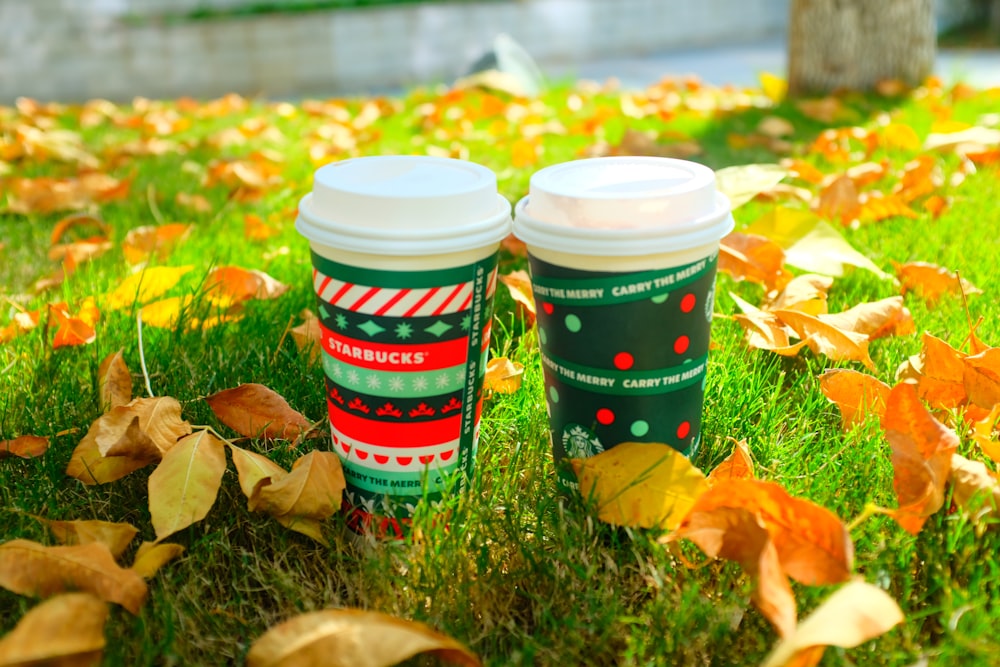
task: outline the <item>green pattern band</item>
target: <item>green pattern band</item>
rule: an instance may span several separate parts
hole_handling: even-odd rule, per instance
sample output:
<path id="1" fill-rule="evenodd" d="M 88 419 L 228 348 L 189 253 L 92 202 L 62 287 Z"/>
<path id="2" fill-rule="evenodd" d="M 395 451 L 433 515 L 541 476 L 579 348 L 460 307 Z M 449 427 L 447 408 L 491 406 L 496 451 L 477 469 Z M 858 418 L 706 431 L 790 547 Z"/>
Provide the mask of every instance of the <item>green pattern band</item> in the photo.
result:
<path id="1" fill-rule="evenodd" d="M 324 351 L 322 358 L 323 365 L 326 375 L 337 384 L 353 391 L 369 395 L 396 398 L 414 398 L 443 395 L 458 391 L 464 387 L 466 379 L 465 365 L 456 366 L 440 370 L 417 373 L 402 373 L 398 371 L 382 371 L 353 366 L 336 359 Z"/>
<path id="2" fill-rule="evenodd" d="M 569 385 L 592 392 L 622 396 L 637 396 L 670 393 L 702 382 L 706 373 L 707 355 L 687 361 L 683 364 L 674 367 L 644 371 L 615 371 L 590 367 L 572 363 L 543 353 L 542 358 L 543 364 L 563 382 Z"/>
<path id="3" fill-rule="evenodd" d="M 712 265 L 711 258 L 705 258 L 696 262 L 682 266 L 635 273 L 619 274 L 608 277 L 582 278 L 558 278 L 534 275 L 533 280 L 533 293 L 540 300 L 559 305 L 595 306 L 629 302 L 665 295 L 678 288 L 697 281 Z"/>
<path id="4" fill-rule="evenodd" d="M 497 254 L 472 264 L 444 269 L 428 270 L 396 271 L 366 268 L 339 263 L 312 252 L 312 261 L 315 268 L 326 276 L 333 276 L 340 280 L 360 285 L 385 288 L 430 288 L 472 281 L 479 267 L 495 265 Z"/>
<path id="5" fill-rule="evenodd" d="M 449 480 L 459 466 L 457 462 L 448 466 L 436 466 L 416 472 L 396 472 L 368 468 L 349 462 L 343 462 L 345 477 L 351 487 L 375 494 L 393 496 L 420 496 L 423 491 L 424 478 L 426 477 L 427 492 L 438 493 L 448 488 Z"/>

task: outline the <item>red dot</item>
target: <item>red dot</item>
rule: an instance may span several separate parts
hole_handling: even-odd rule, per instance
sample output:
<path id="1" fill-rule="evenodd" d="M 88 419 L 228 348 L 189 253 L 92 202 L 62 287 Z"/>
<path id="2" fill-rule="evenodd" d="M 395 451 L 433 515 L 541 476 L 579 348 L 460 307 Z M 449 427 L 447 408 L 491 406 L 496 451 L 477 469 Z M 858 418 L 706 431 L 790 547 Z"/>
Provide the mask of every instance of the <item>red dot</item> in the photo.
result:
<path id="1" fill-rule="evenodd" d="M 690 343 L 689 339 L 686 335 L 682 335 L 677 338 L 674 343 L 674 351 L 678 354 L 682 354 L 687 351 Z"/>
<path id="2" fill-rule="evenodd" d="M 689 422 L 685 421 L 680 424 L 677 429 L 677 437 L 682 440 L 686 438 L 690 433 L 691 426 Z"/>
<path id="3" fill-rule="evenodd" d="M 596 416 L 598 422 L 603 425 L 610 425 L 614 421 L 615 417 L 614 413 L 610 409 L 602 408 L 597 411 Z"/>
<path id="4" fill-rule="evenodd" d="M 621 352 L 616 354 L 613 360 L 615 367 L 621 370 L 626 370 L 632 367 L 634 362 L 634 358 L 629 352 Z"/>
<path id="5" fill-rule="evenodd" d="M 543 311 L 547 314 L 550 315 L 553 313 L 554 309 L 553 304 L 549 303 L 543 303 L 542 306 Z"/>
<path id="6" fill-rule="evenodd" d="M 696 296 L 692 293 L 687 293 L 682 299 L 680 305 L 681 310 L 686 313 L 691 312 L 695 307 L 697 301 Z"/>

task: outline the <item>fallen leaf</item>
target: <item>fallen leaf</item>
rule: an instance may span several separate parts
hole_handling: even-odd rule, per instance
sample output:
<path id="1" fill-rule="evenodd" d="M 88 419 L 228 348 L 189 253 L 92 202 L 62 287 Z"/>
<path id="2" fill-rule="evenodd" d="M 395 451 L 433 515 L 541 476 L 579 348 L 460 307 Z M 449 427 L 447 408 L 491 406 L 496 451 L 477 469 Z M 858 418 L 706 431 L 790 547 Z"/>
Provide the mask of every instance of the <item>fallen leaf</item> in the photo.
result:
<path id="1" fill-rule="evenodd" d="M 105 545 L 116 560 L 125 551 L 133 539 L 138 533 L 138 529 L 127 523 L 119 523 L 96 520 L 53 520 L 35 517 L 39 521 L 48 527 L 53 536 L 59 543 L 67 545 L 86 544 L 97 542 Z"/>
<path id="2" fill-rule="evenodd" d="M 182 296 L 170 297 L 149 303 L 143 306 L 140 311 L 143 324 L 154 327 L 169 329 L 176 329 L 181 317 L 182 312 L 193 303 L 193 298 L 190 294 Z"/>
<path id="3" fill-rule="evenodd" d="M 914 386 L 907 383 L 901 383 L 892 388 L 887 399 L 882 425 L 892 449 L 892 461 L 894 472 L 894 486 L 900 508 L 888 512 L 904 529 L 914 535 L 919 532 L 927 518 L 939 510 L 944 503 L 944 492 L 950 469 L 952 455 L 958 447 L 958 436 L 934 418 L 922 404 Z"/>
<path id="4" fill-rule="evenodd" d="M 896 602 L 880 588 L 861 581 L 851 581 L 837 590 L 800 623 L 792 635 L 782 640 L 766 658 L 761 667 L 810 667 L 818 663 L 826 646 L 852 648 L 881 635 L 904 620 L 903 614 Z"/>
<path id="5" fill-rule="evenodd" d="M 293 530 L 298 530 L 300 520 L 308 520 L 301 526 L 306 529 L 299 531 L 315 538 L 314 531 L 310 530 L 310 523 L 327 519 L 341 509 L 345 481 L 339 457 L 333 453 L 314 450 L 297 459 L 289 473 L 278 479 L 274 477 L 265 478 L 258 482 L 249 500 L 248 506 L 251 511 L 265 511 Z"/>
<path id="6" fill-rule="evenodd" d="M 745 439 L 736 442 L 732 453 L 715 467 L 708 475 L 707 480 L 710 485 L 722 480 L 733 479 L 755 479 L 753 460 Z"/>
<path id="7" fill-rule="evenodd" d="M 161 455 L 174 447 L 179 438 L 191 433 L 191 424 L 181 417 L 181 404 L 175 399 L 168 396 L 149 398 L 137 398 L 124 405 L 114 407 L 95 421 L 98 427 L 96 434 L 97 445 L 102 455 L 128 455 L 131 451 L 148 452 L 147 442 L 153 445 Z"/>
<path id="8" fill-rule="evenodd" d="M 429 653 L 443 661 L 465 667 L 480 667 L 480 660 L 463 645 L 421 623 L 400 619 L 376 612 L 347 609 L 329 609 L 299 615 L 271 628 L 254 642 L 246 657 L 248 667 L 387 667 L 422 653 Z"/>
<path id="9" fill-rule="evenodd" d="M 920 152 L 921 142 L 919 137 L 915 130 L 910 125 L 903 123 L 891 123 L 881 128 L 879 133 L 882 146 L 888 149 L 896 149 L 912 153 Z"/>
<path id="10" fill-rule="evenodd" d="M 43 455 L 49 448 L 49 438 L 41 436 L 29 435 L 24 435 L 14 438 L 0 441 L 0 459 L 10 456 L 17 456 L 21 458 L 32 458 Z"/>
<path id="11" fill-rule="evenodd" d="M 717 189 L 729 198 L 731 208 L 736 209 L 751 200 L 759 194 L 770 190 L 788 175 L 788 171 L 779 164 L 751 164 L 722 168 L 715 172 Z M 794 132 L 793 128 L 788 133 Z"/>
<path id="12" fill-rule="evenodd" d="M 996 405 L 984 419 L 975 421 L 972 425 L 972 437 L 979 446 L 980 450 L 995 463 L 1000 463 L 1000 441 L 994 438 L 994 432 L 997 420 L 1000 415 L 1000 405 Z"/>
<path id="13" fill-rule="evenodd" d="M 869 416 L 876 415 L 881 419 L 885 409 L 890 387 L 873 376 L 849 369 L 831 369 L 820 375 L 820 388 L 824 395 L 840 409 L 842 428 L 845 432 L 865 422 Z"/>
<path id="14" fill-rule="evenodd" d="M 517 313 L 524 323 L 525 328 L 529 329 L 534 325 L 536 316 L 536 307 L 529 274 L 523 270 L 519 270 L 506 274 L 498 275 L 499 280 L 507 287 L 510 294 L 517 306 Z"/>
<path id="15" fill-rule="evenodd" d="M 877 222 L 892 217 L 903 217 L 911 219 L 919 219 L 919 214 L 908 206 L 900 197 L 893 195 L 885 195 L 875 192 L 865 194 L 862 200 L 861 209 L 859 213 L 859 220 L 866 222 Z"/>
<path id="16" fill-rule="evenodd" d="M 205 399 L 219 420 L 242 436 L 254 438 L 259 437 L 289 440 L 293 441 L 310 428 L 311 424 L 302 414 L 292 409 L 284 398 L 263 384 L 247 383 L 236 387 L 218 392 Z"/>
<path id="17" fill-rule="evenodd" d="M 1000 130 L 986 127 L 975 126 L 957 131 L 943 133 L 933 132 L 928 135 L 924 142 L 923 147 L 924 151 L 941 150 L 949 150 L 953 151 L 957 148 L 964 146 L 972 146 L 971 152 L 981 152 L 985 147 L 994 146 L 1000 144 Z"/>
<path id="18" fill-rule="evenodd" d="M 733 319 L 744 328 L 747 345 L 752 348 L 772 351 L 783 356 L 795 356 L 806 345 L 806 341 L 800 341 L 793 344 L 790 339 L 794 332 L 783 324 L 779 318 L 771 312 L 758 309 L 736 295 L 731 293 L 731 297 L 744 314 L 734 314 Z"/>
<path id="19" fill-rule="evenodd" d="M 252 498 L 255 492 L 262 481 L 269 479 L 273 481 L 280 480 L 288 475 L 287 471 L 263 455 L 240 448 L 229 443 L 230 450 L 236 468 L 241 489 L 248 500 Z"/>
<path id="20" fill-rule="evenodd" d="M 873 302 L 863 303 L 839 313 L 817 315 L 817 319 L 838 329 L 864 335 L 870 340 L 893 335 L 900 336 L 915 333 L 915 326 L 910 311 L 905 307 L 902 296 L 895 296 Z"/>
<path id="21" fill-rule="evenodd" d="M 792 278 L 791 274 L 784 269 L 785 254 L 781 247 L 768 238 L 756 235 L 734 232 L 721 239 L 718 270 L 729 274 L 736 280 L 748 280 L 764 285 L 770 290 L 784 288 Z"/>
<path id="22" fill-rule="evenodd" d="M 822 354 L 835 361 L 858 361 L 874 371 L 874 364 L 868 353 L 868 336 L 839 329 L 818 318 L 798 311 L 788 310 L 775 310 L 774 315 L 796 332 L 799 338 L 816 354 Z"/>
<path id="23" fill-rule="evenodd" d="M 842 226 L 847 226 L 858 219 L 862 209 L 859 199 L 859 193 L 853 179 L 846 175 L 841 175 L 821 190 L 817 201 L 816 210 L 819 216 L 827 220 L 840 222 Z"/>
<path id="24" fill-rule="evenodd" d="M 173 223 L 156 226 L 141 226 L 130 230 L 122 242 L 122 250 L 126 261 L 130 264 L 138 264 L 153 258 L 166 258 L 178 244 L 187 238 L 193 226 L 189 224 Z"/>
<path id="25" fill-rule="evenodd" d="M 87 433 L 74 450 L 66 470 L 66 475 L 77 479 L 87 485 L 107 483 L 121 478 L 160 459 L 159 451 L 150 441 L 147 448 L 137 448 L 130 454 L 111 456 L 103 456 L 97 442 L 97 435 L 102 428 L 97 419 L 91 426 Z"/>
<path id="26" fill-rule="evenodd" d="M 895 266 L 898 277 L 902 285 L 902 291 L 904 295 L 909 291 L 914 291 L 932 307 L 944 294 L 961 295 L 983 294 L 981 290 L 951 270 L 924 262 L 912 262 Z"/>
<path id="27" fill-rule="evenodd" d="M 773 625 L 781 638 L 793 634 L 796 623 L 796 602 L 770 534 L 761 517 L 751 511 L 736 507 L 718 507 L 706 512 L 692 510 L 680 528 L 669 536 L 669 541 L 687 539 L 693 542 L 708 556 L 737 562 L 754 581 L 755 585 L 752 597 L 754 604 Z"/>
<path id="28" fill-rule="evenodd" d="M 108 309 L 113 310 L 121 309 L 148 302 L 162 295 L 174 287 L 186 273 L 193 269 L 193 265 L 176 267 L 155 267 L 147 268 L 128 277 L 106 296 L 105 305 Z"/>
<path id="29" fill-rule="evenodd" d="M 180 206 L 201 213 L 207 213 L 212 211 L 212 204 L 202 195 L 192 195 L 188 193 L 178 192 L 175 197 L 175 202 Z"/>
<path id="30" fill-rule="evenodd" d="M 264 220 L 257 215 L 252 213 L 247 213 L 244 217 L 244 237 L 249 240 L 254 241 L 262 241 L 271 238 L 280 234 L 280 230 L 273 227 L 264 222 Z"/>
<path id="31" fill-rule="evenodd" d="M 7 211 L 20 214 L 45 213 L 84 209 L 96 202 L 105 202 L 124 198 L 128 195 L 130 184 L 129 180 L 117 180 L 105 174 L 94 172 L 86 172 L 75 178 L 58 179 L 46 177 L 9 179 L 5 185 L 8 196 Z"/>
<path id="32" fill-rule="evenodd" d="M 132 399 L 132 377 L 123 357 L 123 348 L 104 357 L 98 369 L 98 381 L 101 409 L 106 412 L 114 407 L 128 404 Z"/>
<path id="33" fill-rule="evenodd" d="M 148 480 L 149 511 L 158 542 L 204 518 L 215 502 L 226 467 L 225 444 L 205 429 L 186 436 L 167 452 Z"/>
<path id="34" fill-rule="evenodd" d="M 836 229 L 812 212 L 782 207 L 775 207 L 759 218 L 744 231 L 769 238 L 785 250 L 785 264 L 808 271 L 833 276 L 842 276 L 846 266 L 852 266 L 870 271 L 882 279 L 891 279 L 890 275 L 878 268 L 874 263 L 851 246 Z"/>
<path id="35" fill-rule="evenodd" d="M 204 292 L 212 302 L 221 307 L 226 308 L 250 299 L 273 299 L 279 297 L 290 289 L 289 285 L 281 283 L 269 275 L 259 270 L 249 270 L 231 266 L 214 268 L 209 274 L 205 281 Z"/>
<path id="36" fill-rule="evenodd" d="M 32 666 L 73 667 L 96 667 L 101 664 L 105 645 L 104 628 L 109 611 L 106 603 L 87 593 L 67 593 L 50 598 L 29 610 L 12 630 L 0 639 L 0 665 L 24 667 Z"/>
<path id="37" fill-rule="evenodd" d="M 935 408 L 953 409 L 966 404 L 967 396 L 964 382 L 965 368 L 964 360 L 967 355 L 953 348 L 947 342 L 924 332 L 922 339 L 921 369 L 917 382 L 918 396 Z"/>
<path id="38" fill-rule="evenodd" d="M 16 539 L 0 544 L 0 586 L 19 594 L 46 598 L 72 589 L 89 592 L 108 602 L 116 602 L 137 616 L 147 594 L 147 586 L 138 575 L 117 565 L 107 546 L 99 542 L 78 545 L 49 547 L 25 539 Z"/>
<path id="39" fill-rule="evenodd" d="M 982 352 L 964 358 L 963 383 L 967 397 L 971 403 L 987 410 L 992 410 L 995 405 L 1000 404 L 1000 348 L 990 348 Z"/>
<path id="40" fill-rule="evenodd" d="M 100 316 L 99 312 L 92 297 L 87 297 L 81 305 L 77 316 L 71 315 L 65 303 L 49 305 L 49 312 L 55 319 L 58 327 L 52 342 L 53 349 L 92 343 L 96 338 L 95 326 Z"/>
<path id="41" fill-rule="evenodd" d="M 831 277 L 814 274 L 804 274 L 794 278 L 785 285 L 781 292 L 769 300 L 765 308 L 767 310 L 794 310 L 813 315 L 819 315 L 827 313 L 827 294 L 834 281 Z"/>
<path id="42" fill-rule="evenodd" d="M 666 444 L 625 442 L 590 458 L 569 460 L 579 481 L 581 497 L 594 501 L 601 520 L 614 525 L 672 530 L 678 525 L 696 500 L 708 487 L 705 477 L 683 454 Z"/>
<path id="43" fill-rule="evenodd" d="M 736 509 L 745 510 L 760 517 L 774 544 L 783 570 L 792 578 L 806 585 L 824 585 L 842 582 L 848 580 L 853 564 L 854 547 L 846 528 L 839 518 L 828 510 L 808 500 L 791 496 L 777 483 L 746 479 L 724 479 L 716 482 L 696 499 L 688 515 L 679 525 L 678 531 L 685 531 L 690 518 L 702 513 L 710 513 L 723 509 Z"/>
<path id="44" fill-rule="evenodd" d="M 297 348 L 300 353 L 305 353 L 310 363 L 315 363 L 320 360 L 322 352 L 322 334 L 319 320 L 310 309 L 304 309 L 301 314 L 304 320 L 302 324 L 292 328 L 290 332 Z"/>
<path id="45" fill-rule="evenodd" d="M 958 454 L 952 454 L 950 476 L 953 485 L 952 501 L 976 522 L 987 515 L 995 514 L 1000 506 L 1000 483 L 992 472 L 982 462 L 970 460 Z"/>
<path id="46" fill-rule="evenodd" d="M 513 362 L 506 357 L 493 357 L 487 364 L 483 382 L 483 388 L 485 392 L 492 393 L 511 394 L 520 389 L 524 371 L 523 365 L 518 362 Z"/>
<path id="47" fill-rule="evenodd" d="M 771 115 L 763 117 L 757 125 L 756 131 L 767 136 L 775 138 L 793 135 L 795 131 L 794 125 L 788 120 L 779 116 Z"/>
<path id="48" fill-rule="evenodd" d="M 144 579 L 150 579 L 161 568 L 167 563 L 184 553 L 185 549 L 182 545 L 173 543 L 157 543 L 143 542 L 137 551 L 130 569 Z"/>

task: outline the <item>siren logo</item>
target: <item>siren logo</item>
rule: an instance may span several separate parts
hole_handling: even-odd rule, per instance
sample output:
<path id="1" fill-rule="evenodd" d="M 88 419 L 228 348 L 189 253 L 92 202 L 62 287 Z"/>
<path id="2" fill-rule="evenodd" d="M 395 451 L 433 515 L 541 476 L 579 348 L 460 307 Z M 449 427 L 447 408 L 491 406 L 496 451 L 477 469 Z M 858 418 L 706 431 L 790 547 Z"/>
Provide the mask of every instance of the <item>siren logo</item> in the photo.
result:
<path id="1" fill-rule="evenodd" d="M 427 352 L 407 352 L 366 349 L 356 345 L 350 345 L 330 336 L 328 340 L 329 347 L 336 351 L 340 356 L 371 362 L 376 362 L 382 364 L 388 363 L 398 365 L 417 365 L 425 363 L 427 356 Z"/>
<path id="2" fill-rule="evenodd" d="M 577 424 L 569 424 L 564 428 L 562 438 L 563 447 L 567 457 L 572 458 L 588 458 L 604 451 L 602 443 L 593 432 L 586 428 Z"/>

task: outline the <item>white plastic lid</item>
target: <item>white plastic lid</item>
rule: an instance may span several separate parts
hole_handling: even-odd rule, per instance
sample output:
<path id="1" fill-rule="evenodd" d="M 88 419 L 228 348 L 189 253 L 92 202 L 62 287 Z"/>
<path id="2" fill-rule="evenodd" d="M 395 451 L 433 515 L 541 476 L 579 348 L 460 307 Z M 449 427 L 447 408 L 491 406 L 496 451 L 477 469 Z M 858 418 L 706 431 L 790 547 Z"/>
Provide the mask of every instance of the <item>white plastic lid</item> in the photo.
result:
<path id="1" fill-rule="evenodd" d="M 703 165 L 679 159 L 650 157 L 608 157 L 571 161 L 540 170 L 530 180 L 530 194 L 517 205 L 513 232 L 527 244 L 554 250 L 601 256 L 640 255 L 692 248 L 717 241 L 730 232 L 734 226 L 727 198 L 716 190 L 714 171 Z"/>
<path id="2" fill-rule="evenodd" d="M 381 254 L 413 255 L 459 251 L 499 243 L 510 231 L 510 203 L 497 192 L 495 174 L 486 167 L 462 160 L 424 156 L 370 156 L 335 162 L 322 167 L 315 172 L 313 192 L 301 199 L 296 229 L 311 241 L 348 250 Z"/>

